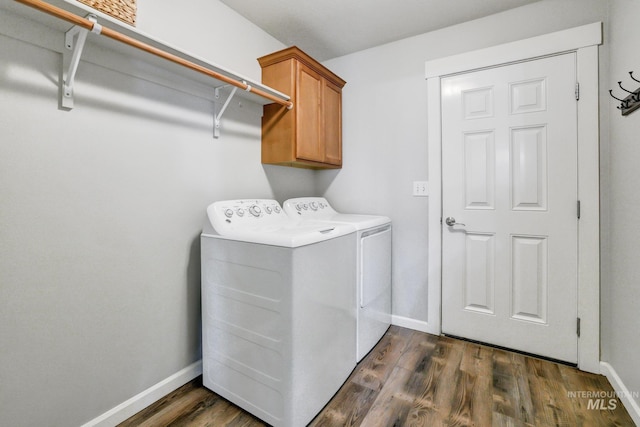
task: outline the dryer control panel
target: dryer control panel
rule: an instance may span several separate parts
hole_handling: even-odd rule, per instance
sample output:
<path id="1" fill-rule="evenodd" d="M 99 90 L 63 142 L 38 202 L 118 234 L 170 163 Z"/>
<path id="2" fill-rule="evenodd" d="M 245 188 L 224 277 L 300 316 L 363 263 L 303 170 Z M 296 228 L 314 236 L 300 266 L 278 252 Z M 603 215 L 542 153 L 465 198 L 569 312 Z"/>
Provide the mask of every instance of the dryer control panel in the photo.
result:
<path id="1" fill-rule="evenodd" d="M 330 205 L 326 199 L 322 197 L 305 197 L 301 198 L 289 199 L 284 203 L 283 208 L 287 214 L 294 218 L 319 219 L 324 219 L 337 213 Z"/>

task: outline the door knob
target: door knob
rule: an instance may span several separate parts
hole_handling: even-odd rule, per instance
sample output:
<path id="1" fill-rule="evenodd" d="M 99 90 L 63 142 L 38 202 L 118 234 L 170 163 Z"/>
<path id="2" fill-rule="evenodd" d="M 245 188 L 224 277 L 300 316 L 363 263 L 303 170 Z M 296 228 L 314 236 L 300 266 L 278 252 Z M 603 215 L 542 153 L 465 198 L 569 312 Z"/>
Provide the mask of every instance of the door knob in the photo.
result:
<path id="1" fill-rule="evenodd" d="M 451 227 L 457 225 L 466 226 L 465 224 L 456 222 L 455 218 L 451 217 L 447 217 L 445 220 L 446 225 Z"/>

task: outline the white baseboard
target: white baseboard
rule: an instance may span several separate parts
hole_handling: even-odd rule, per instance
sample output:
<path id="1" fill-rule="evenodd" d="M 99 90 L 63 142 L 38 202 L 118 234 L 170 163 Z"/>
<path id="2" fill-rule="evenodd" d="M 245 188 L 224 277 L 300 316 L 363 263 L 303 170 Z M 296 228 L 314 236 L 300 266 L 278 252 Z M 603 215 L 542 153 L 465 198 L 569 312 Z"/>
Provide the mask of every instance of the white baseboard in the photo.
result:
<path id="1" fill-rule="evenodd" d="M 183 369 L 140 393 L 85 424 L 81 427 L 112 427 L 124 421 L 158 400 L 195 378 L 202 373 L 202 361 L 200 360 Z"/>
<path id="2" fill-rule="evenodd" d="M 391 323 L 394 325 L 411 329 L 419 331 L 436 335 L 440 335 L 440 331 L 434 330 L 427 322 L 405 317 L 394 315 L 392 315 Z"/>
<path id="3" fill-rule="evenodd" d="M 606 362 L 600 362 L 601 374 L 607 377 L 613 388 L 618 394 L 620 399 L 627 410 L 627 411 L 637 426 L 640 426 L 640 406 L 633 397 L 633 395 L 626 386 L 618 375 L 613 366 Z"/>

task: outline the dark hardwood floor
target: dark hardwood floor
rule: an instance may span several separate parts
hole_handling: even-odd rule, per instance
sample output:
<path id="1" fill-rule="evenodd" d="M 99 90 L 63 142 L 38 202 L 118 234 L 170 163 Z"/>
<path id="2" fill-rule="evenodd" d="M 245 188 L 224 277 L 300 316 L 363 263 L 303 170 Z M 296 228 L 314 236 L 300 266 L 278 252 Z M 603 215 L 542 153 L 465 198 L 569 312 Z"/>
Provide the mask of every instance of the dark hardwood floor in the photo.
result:
<path id="1" fill-rule="evenodd" d="M 309 425 L 315 427 L 378 426 L 571 426 L 635 426 L 619 399 L 612 406 L 608 395 L 602 403 L 588 397 L 588 392 L 614 392 L 605 377 L 583 372 L 568 366 L 452 338 L 435 336 L 392 326 L 375 348 L 357 367 L 335 396 Z M 182 387 L 121 424 L 120 427 L 137 426 L 266 426 L 261 421 L 203 387 L 199 378 Z"/>

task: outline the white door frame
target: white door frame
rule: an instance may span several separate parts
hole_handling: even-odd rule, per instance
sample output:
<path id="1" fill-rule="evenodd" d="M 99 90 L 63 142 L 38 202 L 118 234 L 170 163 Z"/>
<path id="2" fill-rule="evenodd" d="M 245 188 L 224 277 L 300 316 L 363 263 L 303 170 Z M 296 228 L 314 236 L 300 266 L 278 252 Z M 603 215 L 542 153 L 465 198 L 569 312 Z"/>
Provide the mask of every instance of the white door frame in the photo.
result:
<path id="1" fill-rule="evenodd" d="M 581 332 L 578 341 L 578 367 L 587 372 L 600 373 L 600 276 L 599 201 L 599 120 L 598 97 L 598 47 L 602 42 L 602 23 L 599 22 L 515 42 L 425 62 L 428 85 L 428 176 L 430 183 L 428 257 L 429 272 L 427 333 L 441 334 L 442 232 L 441 222 L 442 214 L 441 116 L 441 78 L 449 75 L 466 72 L 570 52 L 576 52 L 577 70 L 580 98 L 577 104 L 578 124 L 578 196 L 581 203 L 581 215 L 578 227 L 578 316 L 581 320 Z"/>

